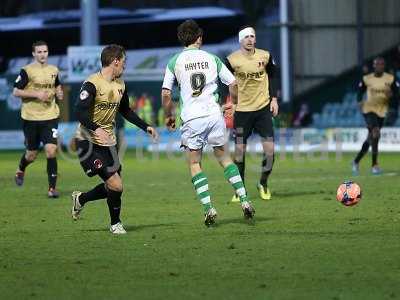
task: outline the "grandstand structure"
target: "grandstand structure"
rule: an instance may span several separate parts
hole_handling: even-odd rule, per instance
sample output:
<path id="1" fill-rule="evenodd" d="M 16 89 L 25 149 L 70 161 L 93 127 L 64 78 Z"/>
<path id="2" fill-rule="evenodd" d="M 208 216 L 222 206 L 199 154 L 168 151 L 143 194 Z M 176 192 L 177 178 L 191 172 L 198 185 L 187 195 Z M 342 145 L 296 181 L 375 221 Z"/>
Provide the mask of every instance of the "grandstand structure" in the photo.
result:
<path id="1" fill-rule="evenodd" d="M 257 43 L 260 48 L 270 49 L 279 65 L 283 60 L 279 33 L 282 28 L 289 29 L 290 39 L 290 102 L 282 105 L 280 120 L 276 120 L 276 126 L 293 127 L 292 116 L 296 114 L 302 104 L 307 103 L 311 116 L 308 127 L 319 130 L 334 128 L 363 128 L 364 121 L 356 102 L 356 85 L 361 76 L 361 67 L 377 55 L 382 55 L 389 60 L 400 41 L 398 29 L 400 18 L 395 12 L 400 10 L 400 2 L 395 0 L 371 1 L 348 0 L 283 1 L 269 1 L 263 14 L 256 20 L 251 20 L 257 27 Z M 160 115 L 160 99 L 159 90 L 165 66 L 169 58 L 180 49 L 175 34 L 176 25 L 186 18 L 195 18 L 205 30 L 205 49 L 223 58 L 238 47 L 236 33 L 240 25 L 248 21 L 243 11 L 225 6 L 214 7 L 143 8 L 134 10 L 112 7 L 99 9 L 100 44 L 115 42 L 127 47 L 126 81 L 133 100 L 146 95 L 152 102 L 153 116 Z M 10 18 L 0 18 L 0 36 L 6 40 L 12 36 L 20 41 L 20 46 L 16 48 L 10 43 L 4 45 L 3 57 L 7 62 L 5 71 L 0 77 L 0 110 L 3 116 L 0 120 L 0 135 L 7 137 L 3 144 L 13 136 L 8 131 L 20 130 L 19 113 L 19 100 L 11 95 L 13 81 L 20 69 L 30 61 L 29 52 L 32 36 L 49 40 L 50 52 L 49 63 L 57 65 L 61 71 L 61 77 L 65 87 L 65 100 L 61 105 L 61 121 L 74 123 L 73 104 L 78 94 L 81 81 L 99 66 L 98 54 L 102 46 L 88 46 L 74 53 L 75 45 L 79 45 L 79 25 L 82 12 L 78 10 L 66 10 L 36 13 Z M 284 2 L 288 5 L 289 19 L 285 25 L 280 19 L 280 5 Z M 390 126 L 400 127 L 400 118 Z M 132 32 L 136 32 L 132 38 L 127 38 Z M 372 11 L 380 12 L 373 15 Z"/>

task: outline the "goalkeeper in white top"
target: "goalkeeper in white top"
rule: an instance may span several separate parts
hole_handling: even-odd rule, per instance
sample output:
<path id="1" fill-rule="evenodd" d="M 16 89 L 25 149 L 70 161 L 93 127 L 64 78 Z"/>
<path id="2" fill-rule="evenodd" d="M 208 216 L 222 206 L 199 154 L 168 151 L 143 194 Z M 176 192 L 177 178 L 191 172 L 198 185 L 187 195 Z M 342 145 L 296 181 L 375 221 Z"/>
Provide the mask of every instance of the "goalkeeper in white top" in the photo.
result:
<path id="1" fill-rule="evenodd" d="M 222 111 L 223 109 L 227 115 L 232 113 L 231 107 L 223 106 L 222 110 L 218 103 L 217 84 L 218 77 L 224 84 L 229 86 L 230 97 L 237 99 L 237 86 L 235 78 L 219 58 L 201 49 L 203 31 L 194 20 L 187 20 L 178 26 L 178 39 L 185 47 L 182 51 L 171 58 L 166 69 L 162 89 L 162 100 L 166 118 L 166 125 L 169 130 L 175 130 L 174 105 L 172 101 L 171 91 L 176 78 L 180 89 L 182 126 L 181 131 L 181 145 L 186 149 L 193 184 L 199 199 L 203 206 L 205 214 L 205 225 L 209 226 L 215 223 L 217 213 L 211 202 L 208 180 L 201 167 L 201 160 L 203 148 L 208 144 L 213 147 L 214 153 L 219 163 L 223 167 L 226 179 L 230 182 L 239 198 L 245 219 L 253 218 L 255 211 L 250 202 L 238 170 L 224 147 L 227 140 L 227 133 Z"/>

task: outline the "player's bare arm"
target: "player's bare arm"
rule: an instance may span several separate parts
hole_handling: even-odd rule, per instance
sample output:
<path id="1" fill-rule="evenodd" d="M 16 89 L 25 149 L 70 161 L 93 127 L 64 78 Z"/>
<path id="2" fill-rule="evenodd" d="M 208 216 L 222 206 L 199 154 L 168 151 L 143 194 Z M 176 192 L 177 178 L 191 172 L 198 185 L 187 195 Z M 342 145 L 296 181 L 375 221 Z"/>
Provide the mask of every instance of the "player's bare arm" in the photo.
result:
<path id="1" fill-rule="evenodd" d="M 270 110 L 272 113 L 272 114 L 274 117 L 278 115 L 279 111 L 279 105 L 276 97 L 272 97 L 271 99 L 270 106 Z"/>
<path id="2" fill-rule="evenodd" d="M 228 86 L 230 95 L 232 101 L 233 102 L 229 104 L 225 104 L 222 106 L 224 113 L 224 115 L 227 117 L 231 117 L 234 115 L 238 101 L 238 86 L 236 81 L 235 81 Z"/>
<path id="3" fill-rule="evenodd" d="M 172 101 L 172 99 L 171 90 L 164 88 L 163 88 L 161 93 L 163 109 L 164 109 L 165 119 L 165 124 L 168 130 L 175 130 L 176 128 L 176 120 L 174 114 L 173 116 L 174 105 Z"/>

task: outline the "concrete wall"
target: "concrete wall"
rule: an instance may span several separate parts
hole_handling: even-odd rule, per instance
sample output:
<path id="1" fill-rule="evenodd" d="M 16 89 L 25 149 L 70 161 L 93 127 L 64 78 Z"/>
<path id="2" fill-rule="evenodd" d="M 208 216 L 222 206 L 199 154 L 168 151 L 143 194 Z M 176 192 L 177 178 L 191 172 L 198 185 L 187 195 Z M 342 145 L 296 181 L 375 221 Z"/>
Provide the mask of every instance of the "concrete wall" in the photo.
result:
<path id="1" fill-rule="evenodd" d="M 294 95 L 300 93 L 330 77 L 338 74 L 358 64 L 357 21 L 357 0 L 291 0 L 291 18 L 293 25 L 291 32 L 292 66 Z M 364 58 L 368 58 L 400 43 L 400 0 L 361 0 L 364 29 Z"/>

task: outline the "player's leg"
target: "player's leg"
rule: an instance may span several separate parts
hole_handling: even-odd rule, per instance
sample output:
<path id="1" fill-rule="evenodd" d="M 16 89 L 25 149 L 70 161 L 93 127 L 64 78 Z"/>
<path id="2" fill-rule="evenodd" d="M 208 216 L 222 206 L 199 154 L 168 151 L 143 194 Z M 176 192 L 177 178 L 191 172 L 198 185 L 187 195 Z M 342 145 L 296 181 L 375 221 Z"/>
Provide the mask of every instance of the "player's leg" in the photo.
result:
<path id="1" fill-rule="evenodd" d="M 111 175 L 107 176 L 106 172 L 102 172 L 106 164 L 104 157 L 106 154 L 106 150 L 99 146 L 93 144 L 88 141 L 84 140 L 77 140 L 77 152 L 79 157 L 80 163 L 86 175 L 92 177 L 96 175 L 100 175 L 100 177 L 104 177 L 103 181 L 107 180 Z M 73 219 L 75 220 L 79 219 L 82 210 L 87 203 L 93 201 L 107 198 L 107 190 L 104 181 L 87 192 L 75 191 L 72 194 L 72 207 L 71 214 Z"/>
<path id="2" fill-rule="evenodd" d="M 209 124 L 213 124 L 207 138 L 209 145 L 213 147 L 215 157 L 219 163 L 224 169 L 224 174 L 226 179 L 232 186 L 241 204 L 242 209 L 244 213 L 245 218 L 249 219 L 253 217 L 255 212 L 249 200 L 244 184 L 237 167 L 233 162 L 225 145 L 229 137 L 224 120 L 221 116 L 209 117 L 213 120 Z"/>
<path id="3" fill-rule="evenodd" d="M 234 156 L 234 162 L 238 169 L 240 176 L 244 184 L 245 181 L 245 157 L 248 137 L 251 135 L 253 127 L 253 122 L 252 118 L 253 112 L 236 112 L 234 118 L 234 129 L 233 127 L 235 145 Z M 232 198 L 231 202 L 240 202 L 239 196 L 235 194 Z"/>
<path id="4" fill-rule="evenodd" d="M 43 121 L 40 122 L 40 139 L 44 145 L 45 154 L 47 159 L 47 171 L 49 188 L 48 193 L 49 198 L 55 198 L 59 197 L 59 193 L 57 192 L 56 187 L 58 172 L 57 158 L 56 157 L 57 153 L 58 123 L 58 119 L 53 119 L 55 120 Z"/>
<path id="5" fill-rule="evenodd" d="M 257 186 L 259 191 L 260 198 L 264 200 L 270 200 L 271 198 L 271 193 L 269 188 L 268 187 L 268 181 L 269 177 L 272 172 L 273 167 L 275 159 L 274 152 L 274 144 L 273 140 L 269 141 L 270 140 L 264 140 L 262 141 L 263 151 L 263 157 L 261 169 L 261 173 L 260 180 Z"/>
<path id="6" fill-rule="evenodd" d="M 359 173 L 359 164 L 362 159 L 368 151 L 371 144 L 372 133 L 373 121 L 373 117 L 371 113 L 368 113 L 363 115 L 365 120 L 368 131 L 368 135 L 365 141 L 364 141 L 360 150 L 357 154 L 355 158 L 352 162 L 352 171 L 353 175 L 358 175 Z"/>
<path id="7" fill-rule="evenodd" d="M 105 181 L 107 189 L 107 203 L 109 210 L 111 227 L 110 225 L 110 232 L 114 234 L 125 234 L 126 232 L 122 224 L 120 219 L 121 205 L 121 198 L 123 190 L 122 180 L 118 172 L 115 173 Z"/>
<path id="8" fill-rule="evenodd" d="M 371 134 L 371 129 L 368 129 L 368 135 L 365 141 L 364 141 L 360 150 L 356 156 L 354 160 L 354 163 L 358 165 L 359 164 L 361 160 L 365 155 L 368 151 L 370 146 Z"/>
<path id="9" fill-rule="evenodd" d="M 40 144 L 40 137 L 38 133 L 36 121 L 29 121 L 23 120 L 23 134 L 24 132 L 26 151 L 22 154 L 15 176 L 15 181 L 18 186 L 22 186 L 24 181 L 25 170 L 27 166 L 33 162 L 36 158 L 38 153 L 38 149 Z"/>
<path id="10" fill-rule="evenodd" d="M 268 186 L 268 180 L 273 168 L 274 162 L 274 135 L 272 119 L 272 115 L 270 111 L 269 105 L 257 112 L 257 114 L 255 117 L 254 129 L 260 136 L 262 141 L 263 153 L 263 158 L 261 166 L 261 170 L 260 181 L 256 184 L 259 191 L 260 199 L 267 200 L 271 199 L 271 194 L 270 190 Z"/>
<path id="11" fill-rule="evenodd" d="M 241 202 L 247 201 L 247 194 L 244 185 L 243 180 L 241 176 L 238 168 L 236 164 L 234 164 L 229 154 L 229 151 L 225 149 L 225 145 L 228 139 L 228 134 L 226 130 L 226 126 L 224 121 L 222 117 L 216 116 L 212 122 L 213 125 L 207 138 L 209 145 L 213 147 L 214 154 L 216 158 L 219 163 L 224 169 L 224 173 L 225 177 L 231 184 L 235 191 L 235 193 L 239 198 Z"/>
<path id="12" fill-rule="evenodd" d="M 233 162 L 225 148 L 224 146 L 214 146 L 213 148 L 215 157 L 220 164 L 224 169 L 224 175 L 227 180 L 232 186 L 235 192 L 235 194 L 239 199 L 244 215 L 245 219 L 252 219 L 255 213 L 255 209 L 252 206 L 251 202 L 249 200 L 248 195 L 241 177 L 239 171 L 237 167 Z"/>
<path id="13" fill-rule="evenodd" d="M 25 170 L 28 165 L 32 163 L 36 159 L 38 152 L 37 150 L 26 150 L 22 155 L 16 172 L 15 175 L 15 182 L 18 186 L 22 186 L 24 181 Z"/>
<path id="14" fill-rule="evenodd" d="M 48 183 L 49 187 L 48 192 L 48 197 L 51 198 L 58 198 L 59 194 L 56 188 L 58 169 L 56 154 L 57 154 L 57 145 L 55 144 L 46 144 L 44 147 L 45 153 L 47 160 L 47 167 Z"/>
<path id="15" fill-rule="evenodd" d="M 206 143 L 208 127 L 208 122 L 207 118 L 199 118 L 184 123 L 181 129 L 181 145 L 186 149 L 187 161 L 189 168 L 192 183 L 196 192 L 197 197 L 202 205 L 204 210 L 205 218 L 205 225 L 209 226 L 215 223 L 217 213 L 212 204 L 208 183 L 208 179 L 206 175 L 201 169 L 202 150 Z"/>
<path id="16" fill-rule="evenodd" d="M 377 175 L 381 174 L 382 172 L 381 168 L 379 167 L 378 160 L 378 145 L 380 137 L 380 131 L 383 124 L 383 118 L 381 118 L 376 115 L 375 116 L 375 122 L 371 132 L 371 139 L 372 159 L 372 174 Z"/>
<path id="17" fill-rule="evenodd" d="M 211 202 L 211 197 L 209 189 L 208 180 L 207 176 L 202 170 L 201 166 L 202 150 L 192 150 L 188 148 L 186 152 L 189 169 L 191 176 L 191 181 L 194 187 L 198 199 L 202 205 L 204 211 L 205 217 L 205 225 L 209 226 L 215 223 L 217 213 Z"/>

